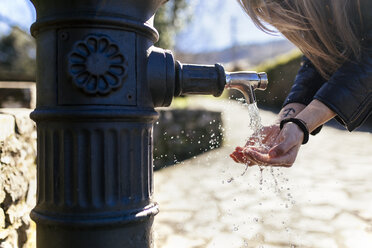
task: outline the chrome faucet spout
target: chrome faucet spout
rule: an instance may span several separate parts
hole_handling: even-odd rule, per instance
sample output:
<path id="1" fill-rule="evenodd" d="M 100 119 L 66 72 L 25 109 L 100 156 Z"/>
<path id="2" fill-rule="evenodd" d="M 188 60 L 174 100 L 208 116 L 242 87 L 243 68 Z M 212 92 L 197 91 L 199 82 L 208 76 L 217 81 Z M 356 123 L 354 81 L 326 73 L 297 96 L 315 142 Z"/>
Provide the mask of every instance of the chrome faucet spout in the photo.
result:
<path id="1" fill-rule="evenodd" d="M 244 96 L 247 103 L 251 104 L 256 102 L 256 99 L 254 91 L 257 90 L 266 90 L 268 83 L 267 74 L 263 72 L 258 73 L 250 71 L 245 71 L 241 72 L 234 72 L 226 73 L 226 82 L 225 89 L 235 89 L 241 92 Z"/>

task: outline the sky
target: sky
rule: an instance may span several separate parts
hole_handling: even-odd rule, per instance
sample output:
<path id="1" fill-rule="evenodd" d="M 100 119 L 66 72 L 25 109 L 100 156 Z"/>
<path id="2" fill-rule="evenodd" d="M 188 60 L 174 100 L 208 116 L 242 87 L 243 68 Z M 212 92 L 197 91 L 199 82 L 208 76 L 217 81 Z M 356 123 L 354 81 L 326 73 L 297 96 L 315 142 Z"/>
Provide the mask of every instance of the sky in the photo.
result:
<path id="1" fill-rule="evenodd" d="M 273 40 L 284 39 L 281 37 L 269 35 L 257 29 L 240 7 L 236 0 L 189 0 L 192 13 L 192 18 L 190 23 L 177 35 L 176 42 L 176 49 L 180 51 L 193 52 L 219 50 L 233 45 L 242 44 L 264 42 Z M 0 0 L 0 35 L 9 32 L 9 28 L 2 20 L 18 25 L 23 29 L 27 31 L 36 18 L 35 10 L 29 0 Z"/>
<path id="2" fill-rule="evenodd" d="M 29 0 L 0 0 L 0 34 L 4 34 L 4 33 L 8 32 L 9 28 L 3 21 L 10 22 L 19 26 L 24 30 L 28 31 L 30 26 L 36 19 L 36 15 L 33 6 Z"/>
<path id="3" fill-rule="evenodd" d="M 258 29 L 243 10 L 236 0 L 193 0 L 197 2 L 194 9 L 191 23 L 177 36 L 178 50 L 195 52 L 209 50 L 219 50 L 233 45 L 264 42 L 275 40 L 282 40 L 284 37 L 270 35 Z"/>

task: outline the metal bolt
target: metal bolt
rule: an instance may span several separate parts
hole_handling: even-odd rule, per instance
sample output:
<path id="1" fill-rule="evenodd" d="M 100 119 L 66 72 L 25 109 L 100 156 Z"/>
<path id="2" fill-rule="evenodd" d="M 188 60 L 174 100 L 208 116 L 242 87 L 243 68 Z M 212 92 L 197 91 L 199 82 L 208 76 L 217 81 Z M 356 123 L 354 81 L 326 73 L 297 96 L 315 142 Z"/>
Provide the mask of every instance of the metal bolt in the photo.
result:
<path id="1" fill-rule="evenodd" d="M 66 41 L 67 39 L 68 41 L 69 36 L 67 32 L 62 32 L 60 36 L 61 39 Z"/>

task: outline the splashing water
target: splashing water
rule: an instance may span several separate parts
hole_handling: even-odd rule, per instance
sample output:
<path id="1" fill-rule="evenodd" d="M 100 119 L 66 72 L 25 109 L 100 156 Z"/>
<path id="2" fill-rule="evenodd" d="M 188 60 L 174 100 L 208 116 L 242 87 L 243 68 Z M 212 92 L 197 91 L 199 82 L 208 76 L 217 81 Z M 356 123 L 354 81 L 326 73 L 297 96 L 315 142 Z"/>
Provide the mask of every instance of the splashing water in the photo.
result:
<path id="1" fill-rule="evenodd" d="M 257 108 L 257 103 L 252 103 L 254 104 L 246 104 L 247 107 L 250 120 L 248 127 L 249 129 L 253 131 L 253 135 L 252 136 L 256 141 L 254 145 L 254 146 L 258 148 L 264 146 L 263 141 L 262 143 L 263 137 L 261 131 L 263 128 L 261 116 L 260 117 L 258 106 Z M 259 165 L 260 173 L 260 185 L 262 185 L 263 181 L 263 166 Z M 246 167 L 244 171 L 241 175 L 244 176 L 244 175 L 247 171 L 249 167 L 249 164 L 246 164 Z"/>
<path id="2" fill-rule="evenodd" d="M 254 147 L 263 149 L 267 150 L 270 148 L 263 144 L 263 139 L 264 137 L 261 131 L 262 131 L 263 127 L 261 116 L 260 117 L 258 106 L 257 108 L 257 103 L 252 103 L 254 104 L 248 104 L 246 105 L 247 107 L 250 120 L 248 127 L 249 129 L 253 131 L 253 132 L 252 136 L 255 141 Z M 275 176 L 273 167 L 270 166 L 270 174 L 272 175 L 274 182 L 275 193 L 280 193 L 280 191 L 277 178 Z M 260 172 L 260 176 L 259 180 L 260 188 L 262 188 L 263 182 L 263 172 L 266 166 L 262 165 L 258 165 Z M 241 176 L 244 176 L 247 171 L 249 167 L 249 164 L 246 164 L 246 167 Z"/>
<path id="3" fill-rule="evenodd" d="M 248 127 L 252 130 L 254 134 L 257 133 L 259 133 L 262 129 L 263 127 L 261 117 L 259 113 L 259 110 L 257 106 L 257 103 L 252 103 L 254 104 L 249 104 L 247 105 L 248 113 L 250 118 L 250 122 Z M 262 145 L 262 136 L 258 135 L 259 146 L 260 145 Z"/>
<path id="4" fill-rule="evenodd" d="M 285 186 L 289 183 L 287 178 L 280 178 L 284 175 L 279 169 L 271 166 L 258 165 L 259 171 L 259 189 L 263 194 L 268 192 L 264 191 L 264 186 L 269 180 L 264 180 L 264 172 L 267 171 L 267 175 L 272 177 L 273 180 L 271 186 L 273 187 L 275 195 L 276 195 L 285 209 L 288 209 L 296 203 L 293 196 L 290 192 L 290 188 Z M 252 134 L 248 139 L 252 141 L 251 144 L 253 147 L 258 148 L 265 150 L 271 149 L 265 144 L 264 139 L 265 137 L 262 131 L 264 127 L 262 123 L 262 120 L 256 103 L 252 104 L 246 104 L 244 105 L 247 110 L 249 116 L 249 120 L 248 127 Z M 287 233 L 289 233 L 290 229 L 286 221 L 282 221 L 284 227 Z M 262 222 L 258 217 L 253 219 L 253 223 L 258 225 Z M 247 164 L 244 171 L 240 176 L 244 176 L 248 170 L 250 164 Z M 295 248 L 295 245 L 290 244 L 289 248 Z M 260 202 L 259 205 L 262 206 L 266 203 Z M 279 183 L 283 187 L 279 188 Z M 263 245 L 260 247 L 264 247 Z"/>

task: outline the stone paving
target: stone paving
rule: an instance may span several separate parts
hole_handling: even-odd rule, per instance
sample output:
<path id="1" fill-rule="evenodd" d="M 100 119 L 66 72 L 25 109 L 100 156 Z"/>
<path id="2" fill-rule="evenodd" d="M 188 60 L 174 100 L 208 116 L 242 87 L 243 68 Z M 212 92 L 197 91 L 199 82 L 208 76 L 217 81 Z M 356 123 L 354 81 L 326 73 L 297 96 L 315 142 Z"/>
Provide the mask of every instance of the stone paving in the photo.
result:
<path id="1" fill-rule="evenodd" d="M 167 168 L 155 173 L 155 200 L 160 204 L 160 213 L 156 216 L 154 226 L 155 244 L 157 248 L 238 248 L 242 247 L 273 248 L 285 247 L 320 248 L 372 248 L 372 132 L 355 132 L 351 133 L 331 127 L 325 127 L 319 135 L 311 138 L 310 142 L 301 150 L 295 165 L 291 168 L 272 169 L 267 168 L 261 173 L 258 167 L 249 168 L 244 174 L 245 166 L 234 163 L 228 156 L 235 146 L 243 144 L 250 132 L 248 128 L 249 116 L 246 108 L 236 103 L 227 101 L 214 101 L 209 98 L 195 98 L 193 101 L 210 109 L 223 111 L 226 140 L 222 148 L 209 152 L 173 167 Z M 260 111 L 264 123 L 270 123 L 275 116 L 270 111 Z"/>

